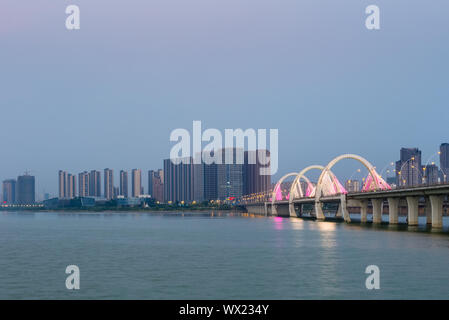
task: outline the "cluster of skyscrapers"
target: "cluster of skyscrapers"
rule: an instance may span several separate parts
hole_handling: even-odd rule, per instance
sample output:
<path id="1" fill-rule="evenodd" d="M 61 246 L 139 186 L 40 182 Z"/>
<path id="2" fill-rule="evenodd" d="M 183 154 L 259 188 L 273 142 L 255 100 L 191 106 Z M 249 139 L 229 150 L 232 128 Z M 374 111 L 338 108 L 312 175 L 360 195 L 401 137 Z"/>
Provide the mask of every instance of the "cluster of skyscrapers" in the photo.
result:
<path id="1" fill-rule="evenodd" d="M 78 174 L 78 192 L 76 176 L 65 171 L 59 171 L 59 199 L 71 199 L 77 197 L 93 197 L 106 199 L 135 198 L 150 197 L 160 202 L 182 202 L 189 203 L 194 201 L 199 202 L 215 200 L 228 200 L 250 194 L 269 190 L 271 186 L 271 176 L 267 174 L 261 175 L 259 169 L 263 168 L 257 151 L 245 151 L 234 148 L 232 163 L 226 162 L 224 149 L 219 151 L 222 155 L 222 161 L 206 164 L 203 160 L 198 164 L 194 163 L 192 158 L 178 159 L 183 163 L 178 163 L 169 159 L 164 160 L 164 170 L 148 170 L 148 187 L 146 195 L 142 186 L 142 177 L 140 169 L 132 169 L 131 174 L 131 193 L 129 193 L 128 182 L 128 172 L 123 170 L 120 171 L 118 188 L 114 184 L 114 173 L 112 169 L 106 168 L 103 173 L 103 179 L 100 171 L 93 170 L 89 172 L 86 171 Z M 236 161 L 240 152 L 244 161 Z M 269 152 L 264 150 L 265 155 Z"/>
<path id="2" fill-rule="evenodd" d="M 107 168 L 103 172 L 103 181 L 101 172 L 96 170 L 85 171 L 78 174 L 78 191 L 77 188 L 77 180 L 75 175 L 62 170 L 59 171 L 59 199 L 71 199 L 77 197 L 85 197 L 104 198 L 108 200 L 119 198 L 138 198 L 144 195 L 144 189 L 142 185 L 142 174 L 140 169 L 133 169 L 131 172 L 131 193 L 129 193 L 129 184 L 128 171 L 121 170 L 119 174 L 119 186 L 114 185 L 114 173 L 113 169 Z M 153 189 L 161 189 L 159 188 L 153 188 L 153 180 L 149 187 L 149 195 L 155 198 L 159 198 L 157 194 L 153 194 Z M 149 171 L 149 180 L 153 176 L 154 170 Z M 161 195 L 160 199 L 163 200 Z"/>
<path id="3" fill-rule="evenodd" d="M 248 151 L 234 148 L 229 154 L 229 149 L 218 150 L 222 161 L 214 162 L 209 164 L 202 161 L 198 164 L 194 163 L 193 158 L 182 159 L 184 163 L 175 163 L 170 159 L 164 160 L 164 202 L 191 202 L 196 201 L 198 202 L 216 200 L 231 200 L 234 198 L 239 198 L 244 195 L 258 193 L 267 191 L 271 189 L 271 176 L 269 173 L 261 174 L 261 168 L 269 169 L 269 165 L 262 165 L 261 156 L 262 153 L 264 158 L 269 156 L 268 150 Z M 232 154 L 232 159 L 225 159 L 226 155 Z M 237 161 L 240 155 L 242 161 Z"/>
<path id="4" fill-rule="evenodd" d="M 2 185 L 3 195 L 3 204 L 11 205 L 13 204 L 24 205 L 35 204 L 35 177 L 28 174 L 24 175 L 20 176 L 16 179 L 10 179 L 4 180 Z"/>
<path id="5" fill-rule="evenodd" d="M 429 184 L 444 183 L 449 181 L 449 143 L 442 143 L 440 147 L 439 151 L 434 154 L 423 164 L 422 161 L 422 152 L 417 148 L 402 148 L 400 152 L 400 160 L 396 161 L 395 166 L 395 182 L 397 186 L 412 186 L 422 184 Z M 440 168 L 435 164 L 434 157 L 439 156 Z"/>
<path id="6" fill-rule="evenodd" d="M 206 163 L 202 160 L 198 163 L 191 158 L 177 159 L 178 162 L 167 159 L 163 161 L 163 170 L 148 170 L 148 186 L 146 195 L 142 183 L 142 172 L 139 168 L 131 170 L 131 187 L 129 187 L 128 171 L 122 169 L 119 173 L 119 183 L 117 187 L 114 183 L 114 171 L 108 168 L 104 169 L 103 174 L 98 170 L 85 171 L 75 175 L 62 170 L 59 171 L 59 199 L 72 199 L 78 197 L 85 197 L 102 198 L 107 200 L 150 197 L 159 202 L 199 202 L 215 200 L 228 200 L 237 199 L 245 195 L 263 193 L 271 190 L 271 175 L 266 171 L 261 175 L 262 169 L 270 169 L 268 164 L 262 165 L 261 156 L 269 158 L 269 152 L 265 150 L 249 151 L 233 148 L 231 161 L 225 159 L 226 149 L 220 150 L 221 161 Z M 417 148 L 401 148 L 400 153 L 400 159 L 391 164 L 391 168 L 387 170 L 387 182 L 398 187 L 449 182 L 449 143 L 442 143 L 438 151 L 423 163 L 421 151 Z M 2 203 L 25 205 L 35 203 L 35 177 L 28 174 L 24 174 L 16 179 L 8 179 L 3 181 L 2 190 L 3 194 Z M 364 181 L 352 180 L 347 180 L 345 186 L 347 191 L 360 191 Z M 434 160 L 439 157 L 440 167 L 436 165 Z M 236 161 L 239 156 L 244 161 Z"/>
<path id="7" fill-rule="evenodd" d="M 449 182 L 449 143 L 442 143 L 438 151 L 433 154 L 423 163 L 421 150 L 417 148 L 400 148 L 400 159 L 397 161 L 390 164 L 391 168 L 384 168 L 385 172 L 380 172 L 381 174 L 385 174 L 387 183 L 394 187 L 402 187 L 415 186 L 425 184 L 431 184 L 445 183 Z M 351 179 L 346 181 L 345 186 L 346 190 L 350 192 L 356 192 L 361 190 L 364 181 L 354 180 Z M 440 167 L 437 166 L 435 162 L 439 157 Z"/>

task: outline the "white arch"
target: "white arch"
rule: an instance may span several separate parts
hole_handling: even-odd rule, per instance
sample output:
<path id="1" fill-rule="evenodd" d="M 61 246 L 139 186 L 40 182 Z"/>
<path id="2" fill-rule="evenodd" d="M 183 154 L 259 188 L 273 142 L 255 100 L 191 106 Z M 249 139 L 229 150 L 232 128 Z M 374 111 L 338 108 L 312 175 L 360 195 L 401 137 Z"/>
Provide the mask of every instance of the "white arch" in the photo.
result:
<path id="1" fill-rule="evenodd" d="M 301 186 L 300 183 L 301 178 L 303 178 L 309 185 L 310 181 L 305 175 L 308 171 L 315 169 L 323 171 L 326 168 L 320 165 L 312 165 L 305 168 L 298 174 L 293 183 L 290 190 L 289 204 L 289 208 L 290 216 L 296 216 L 293 203 L 295 193 L 294 192 L 295 188 L 299 183 L 300 198 L 304 197 L 303 191 Z M 335 184 L 337 183 L 337 179 L 336 177 L 330 169 L 329 171 L 330 175 L 330 179 L 331 178 L 333 183 Z"/>
<path id="2" fill-rule="evenodd" d="M 324 167 L 320 165 L 312 165 L 305 168 L 299 172 L 294 181 L 290 189 L 289 204 L 289 208 L 290 216 L 296 216 L 296 214 L 294 208 L 293 199 L 294 201 L 294 192 L 297 184 L 298 185 L 299 184 L 300 197 L 303 197 L 303 192 L 300 183 L 301 178 L 305 179 L 310 184 L 310 180 L 304 174 L 313 169 L 324 170 Z"/>
<path id="3" fill-rule="evenodd" d="M 323 166 L 319 165 L 312 165 L 305 168 L 298 174 L 293 183 L 290 190 L 290 195 L 292 195 L 292 193 L 297 184 L 300 182 L 301 178 L 304 178 L 307 182 L 311 182 L 310 181 L 305 175 L 307 172 L 314 169 L 321 170 L 321 171 L 325 169 Z M 299 183 L 300 197 L 303 197 L 303 192 L 300 184 Z M 292 198 L 292 196 L 290 196 L 289 200 L 293 199 Z"/>
<path id="4" fill-rule="evenodd" d="M 292 172 L 290 173 L 289 173 L 280 178 L 276 184 L 272 192 L 271 203 L 271 213 L 272 215 L 276 215 L 277 214 L 275 205 L 276 197 L 276 192 L 277 188 L 281 186 L 282 182 L 287 178 L 292 176 L 296 176 L 299 174 L 296 172 Z"/>
<path id="5" fill-rule="evenodd" d="M 335 158 L 329 162 L 322 172 L 317 183 L 315 195 L 315 208 L 316 214 L 318 219 L 324 219 L 324 215 L 322 211 L 320 200 L 322 191 L 323 178 L 330 170 L 335 164 L 344 159 L 353 159 L 358 161 L 364 165 L 367 169 L 372 177 L 376 185 L 376 189 L 380 189 L 381 187 L 376 177 L 376 172 L 373 165 L 363 157 L 353 154 L 344 154 Z"/>

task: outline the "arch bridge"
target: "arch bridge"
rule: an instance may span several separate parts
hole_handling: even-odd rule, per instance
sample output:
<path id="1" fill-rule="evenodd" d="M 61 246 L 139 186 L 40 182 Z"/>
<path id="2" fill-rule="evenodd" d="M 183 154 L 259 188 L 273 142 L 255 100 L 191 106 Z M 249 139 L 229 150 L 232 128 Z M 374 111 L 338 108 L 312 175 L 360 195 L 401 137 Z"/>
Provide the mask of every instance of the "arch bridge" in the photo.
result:
<path id="1" fill-rule="evenodd" d="M 248 212 L 267 215 L 290 217 L 305 217 L 304 208 L 308 206 L 310 213 L 307 217 L 320 220 L 331 219 L 342 219 L 347 222 L 351 222 L 348 208 L 360 208 L 360 220 L 363 224 L 368 221 L 368 211 L 372 211 L 372 222 L 376 224 L 382 223 L 382 214 L 388 206 L 389 223 L 398 223 L 398 214 L 400 209 L 405 207 L 407 211 L 407 221 L 409 225 L 418 225 L 418 213 L 421 205 L 426 214 L 427 222 L 436 228 L 442 227 L 443 203 L 449 193 L 449 184 L 432 186 L 422 186 L 418 188 L 398 189 L 393 189 L 388 185 L 370 162 L 361 156 L 354 154 L 343 154 L 333 159 L 326 165 L 311 165 L 298 172 L 292 172 L 285 175 L 278 181 L 272 191 L 268 201 L 246 205 Z M 348 193 L 331 169 L 338 163 L 348 159 L 356 160 L 368 170 L 368 175 L 364 180 L 361 191 Z M 305 175 L 314 170 L 320 171 L 320 176 L 315 184 Z M 285 180 L 294 177 L 293 182 L 285 188 Z"/>

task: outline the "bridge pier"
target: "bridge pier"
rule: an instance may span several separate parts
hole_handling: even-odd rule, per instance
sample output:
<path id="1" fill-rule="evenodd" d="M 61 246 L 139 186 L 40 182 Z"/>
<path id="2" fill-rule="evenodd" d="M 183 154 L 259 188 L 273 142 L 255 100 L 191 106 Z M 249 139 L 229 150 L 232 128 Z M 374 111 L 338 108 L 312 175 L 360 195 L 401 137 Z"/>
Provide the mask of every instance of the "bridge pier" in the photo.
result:
<path id="1" fill-rule="evenodd" d="M 425 206 L 426 220 L 426 224 L 432 224 L 432 211 L 431 207 L 430 197 L 426 197 L 428 198 L 425 198 Z"/>
<path id="2" fill-rule="evenodd" d="M 368 202 L 367 200 L 360 200 L 360 205 L 361 223 L 365 223 L 367 222 L 367 218 Z"/>
<path id="3" fill-rule="evenodd" d="M 290 203 L 289 201 L 289 211 L 290 217 L 296 217 L 295 206 L 294 208 L 294 203 Z"/>
<path id="4" fill-rule="evenodd" d="M 388 198 L 389 212 L 389 223 L 392 224 L 398 224 L 398 220 L 399 202 L 399 198 Z"/>
<path id="5" fill-rule="evenodd" d="M 264 204 L 264 215 L 267 216 L 268 216 L 268 207 L 266 201 Z"/>
<path id="6" fill-rule="evenodd" d="M 346 194 L 342 194 L 340 198 L 340 203 L 339 208 L 343 216 L 345 222 L 350 223 L 351 221 L 348 209 L 347 210 L 347 205 Z"/>
<path id="7" fill-rule="evenodd" d="M 336 215 L 337 218 L 339 218 L 343 217 L 342 208 L 342 203 L 340 203 L 337 210 Z"/>
<path id="8" fill-rule="evenodd" d="M 297 213 L 296 215 L 295 207 L 293 203 L 289 203 L 289 211 L 290 217 L 298 217 Z"/>
<path id="9" fill-rule="evenodd" d="M 415 196 L 410 196 L 406 197 L 408 209 L 408 225 L 415 226 L 413 225 L 418 225 L 418 207 L 419 209 L 418 202 L 419 198 Z"/>
<path id="10" fill-rule="evenodd" d="M 373 210 L 373 223 L 376 224 L 380 224 L 382 221 L 382 208 L 383 200 L 381 199 L 371 199 Z"/>
<path id="11" fill-rule="evenodd" d="M 272 204 L 271 207 L 271 216 L 277 216 L 277 211 L 276 204 Z"/>
<path id="12" fill-rule="evenodd" d="M 325 217 L 322 208 L 322 203 L 318 201 L 316 202 L 315 203 L 315 209 L 316 219 L 319 220 L 325 220 Z"/>
<path id="13" fill-rule="evenodd" d="M 435 228 L 442 228 L 443 207 L 443 204 L 444 196 L 430 196 L 431 210 L 432 227 Z"/>

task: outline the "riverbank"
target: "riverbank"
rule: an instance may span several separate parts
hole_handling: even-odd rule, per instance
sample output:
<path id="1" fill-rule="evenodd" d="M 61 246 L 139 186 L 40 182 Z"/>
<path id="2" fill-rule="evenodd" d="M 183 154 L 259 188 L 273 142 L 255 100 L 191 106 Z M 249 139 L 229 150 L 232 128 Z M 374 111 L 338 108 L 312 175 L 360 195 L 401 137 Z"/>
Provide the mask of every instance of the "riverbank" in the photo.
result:
<path id="1" fill-rule="evenodd" d="M 57 208 L 35 207 L 1 207 L 0 211 L 15 211 L 38 212 L 110 212 L 158 212 L 162 213 L 167 212 L 206 212 L 217 211 L 234 212 L 245 213 L 246 211 L 243 207 L 235 206 L 221 206 L 199 207 L 194 206 L 176 207 L 168 207 L 163 206 L 159 207 L 80 207 Z"/>

